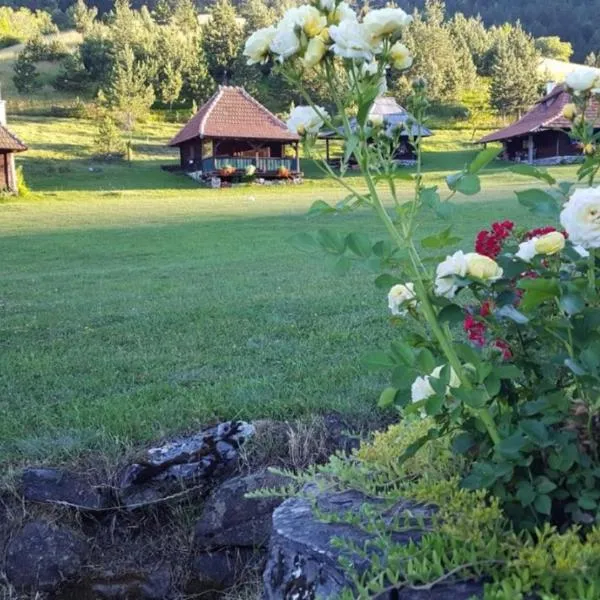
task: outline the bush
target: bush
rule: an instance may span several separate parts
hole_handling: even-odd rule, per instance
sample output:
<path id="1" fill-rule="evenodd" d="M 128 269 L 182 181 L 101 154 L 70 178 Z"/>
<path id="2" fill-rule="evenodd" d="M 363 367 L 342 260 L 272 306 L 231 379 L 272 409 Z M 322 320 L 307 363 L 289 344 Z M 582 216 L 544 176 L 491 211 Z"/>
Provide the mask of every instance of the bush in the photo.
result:
<path id="1" fill-rule="evenodd" d="M 62 59 L 69 55 L 68 49 L 60 40 L 56 39 L 46 42 L 40 34 L 28 40 L 23 51 L 27 58 L 33 62 L 48 61 L 57 61 Z"/>
<path id="2" fill-rule="evenodd" d="M 39 81 L 39 74 L 35 65 L 35 64 L 27 54 L 23 51 L 19 55 L 13 68 L 14 73 L 13 77 L 13 81 L 16 88 L 21 94 L 26 94 L 31 93 L 43 86 Z"/>

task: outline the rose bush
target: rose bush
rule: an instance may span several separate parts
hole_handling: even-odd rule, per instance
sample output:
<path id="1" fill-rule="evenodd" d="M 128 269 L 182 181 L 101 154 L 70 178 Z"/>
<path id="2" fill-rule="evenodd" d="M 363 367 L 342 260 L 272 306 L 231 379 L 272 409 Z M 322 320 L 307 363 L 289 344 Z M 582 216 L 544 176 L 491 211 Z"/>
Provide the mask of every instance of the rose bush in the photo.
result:
<path id="1" fill-rule="evenodd" d="M 412 17 L 399 8 L 371 9 L 362 19 L 345 2 L 319 0 L 310 5 L 290 9 L 275 29 L 263 29 L 249 39 L 244 50 L 250 64 L 269 62 L 305 96 L 307 105 L 294 108 L 287 125 L 302 137 L 305 154 L 319 159 L 318 134 L 324 129 L 343 135 L 345 152 L 338 172 L 323 160 L 319 166 L 347 192 L 335 207 L 318 200 L 311 209 L 312 214 L 342 214 L 360 207 L 371 208 L 380 219 L 389 237 L 373 242 L 363 232 L 340 233 L 323 228 L 314 236 L 300 234 L 294 242 L 307 252 L 321 249 L 334 257 L 335 270 L 342 273 L 361 260 L 382 271 L 375 283 L 387 291 L 393 322 L 401 324 L 389 351 L 372 353 L 364 359 L 368 367 L 391 370 L 391 385 L 381 394 L 380 405 L 398 407 L 403 419 L 417 419 L 424 413 L 432 425 L 398 460 L 407 460 L 427 443 L 443 436 L 451 437 L 453 451 L 464 456 L 463 487 L 490 490 L 519 527 L 534 528 L 547 521 L 563 526 L 573 523 L 589 526 L 600 520 L 600 463 L 596 441 L 600 432 L 600 299 L 597 292 L 598 264 L 594 249 L 600 247 L 600 189 L 593 186 L 600 167 L 599 132 L 585 119 L 587 103 L 600 91 L 600 83 L 590 69 L 569 77 L 574 102 L 565 108 L 565 117 L 572 122 L 571 137 L 584 148 L 585 160 L 579 171 L 579 183 L 557 182 L 548 171 L 519 163 L 512 170 L 539 180 L 545 189 L 533 188 L 516 193 L 520 202 L 542 218 L 560 219 L 564 232 L 545 225 L 528 232 L 507 220 L 479 233 L 472 248 L 455 250 L 460 241 L 448 227 L 419 241 L 416 234 L 418 222 L 434 215 L 449 219 L 454 194 L 475 195 L 481 190 L 480 172 L 500 153 L 500 148 L 487 148 L 460 172 L 448 177 L 445 198 L 439 186 L 427 184 L 421 168 L 421 132 L 427 118 L 427 88 L 425 80 L 414 80 L 410 108 L 413 116 L 400 129 L 368 114 L 376 98 L 387 91 L 387 78 L 408 69 L 414 60 L 401 38 Z M 301 74 L 306 68 L 317 72 L 328 87 L 332 103 L 318 107 L 303 88 Z M 393 157 L 403 135 L 418 155 L 414 176 L 400 169 Z M 358 164 L 365 184 L 361 187 L 344 176 L 351 162 Z M 414 193 L 408 201 L 397 191 L 398 179 L 413 181 Z"/>

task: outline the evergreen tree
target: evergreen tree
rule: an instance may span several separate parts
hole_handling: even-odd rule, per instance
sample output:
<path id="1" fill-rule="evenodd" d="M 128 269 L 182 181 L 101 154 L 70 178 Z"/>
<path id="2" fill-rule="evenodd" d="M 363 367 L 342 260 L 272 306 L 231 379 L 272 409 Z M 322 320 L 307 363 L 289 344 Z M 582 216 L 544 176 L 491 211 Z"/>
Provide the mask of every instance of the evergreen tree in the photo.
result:
<path id="1" fill-rule="evenodd" d="M 39 74 L 35 64 L 27 52 L 23 51 L 18 56 L 13 67 L 13 82 L 18 92 L 22 94 L 30 93 L 40 88 L 42 84 L 39 81 Z"/>
<path id="2" fill-rule="evenodd" d="M 237 20 L 238 16 L 230 0 L 217 0 L 211 11 L 211 18 L 203 29 L 202 43 L 208 66 L 209 72 L 216 82 L 225 83 L 230 80 L 234 70 L 234 63 L 241 50 L 244 39 L 244 28 Z"/>
<path id="3" fill-rule="evenodd" d="M 72 5 L 69 10 L 71 19 L 76 30 L 81 33 L 86 33 L 92 26 L 98 14 L 98 10 L 96 6 L 88 7 L 84 0 L 76 0 L 75 4 Z"/>
<path id="4" fill-rule="evenodd" d="M 181 72 L 170 63 L 167 63 L 161 72 L 160 85 L 160 96 L 161 100 L 172 108 L 172 104 L 178 99 L 183 85 L 183 80 Z"/>
<path id="5" fill-rule="evenodd" d="M 115 120 L 109 112 L 105 112 L 98 125 L 98 134 L 94 141 L 94 147 L 97 154 L 104 159 L 108 159 L 123 156 L 125 148 L 119 129 Z"/>
<path id="6" fill-rule="evenodd" d="M 168 0 L 158 0 L 152 13 L 154 20 L 158 23 L 162 25 L 168 24 L 171 20 L 174 12 L 173 7 Z"/>
<path id="7" fill-rule="evenodd" d="M 248 36 L 255 31 L 261 28 L 267 27 L 273 24 L 277 21 L 277 15 L 275 11 L 262 0 L 248 0 L 240 6 L 240 16 L 244 18 L 245 22 L 246 35 Z"/>
<path id="8" fill-rule="evenodd" d="M 597 68 L 600 68 L 600 53 L 590 52 L 592 53 L 588 54 L 585 60 L 585 65 Z"/>
<path id="9" fill-rule="evenodd" d="M 145 117 L 154 101 L 155 97 L 152 86 L 148 82 L 148 69 L 144 64 L 136 60 L 133 51 L 130 47 L 126 47 L 118 55 L 109 85 L 106 90 L 106 101 L 109 107 L 117 117 L 123 128 L 130 135 L 127 144 L 127 150 L 128 158 L 131 159 L 132 137 L 137 121 Z"/>
<path id="10" fill-rule="evenodd" d="M 486 71 L 488 53 L 489 53 L 493 44 L 493 39 L 480 17 L 473 17 L 467 18 L 461 13 L 456 13 L 448 24 L 450 32 L 454 39 L 468 48 L 479 75 L 489 75 Z"/>

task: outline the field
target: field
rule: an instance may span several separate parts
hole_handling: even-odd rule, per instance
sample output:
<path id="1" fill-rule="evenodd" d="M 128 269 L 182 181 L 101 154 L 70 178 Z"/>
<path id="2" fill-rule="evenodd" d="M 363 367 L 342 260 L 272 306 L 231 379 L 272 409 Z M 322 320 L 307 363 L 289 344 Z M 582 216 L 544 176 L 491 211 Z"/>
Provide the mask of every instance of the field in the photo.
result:
<path id="1" fill-rule="evenodd" d="M 60 461 L 89 451 L 118 452 L 135 444 L 196 427 L 218 418 L 291 417 L 336 410 L 364 419 L 372 418 L 383 377 L 366 372 L 359 362 L 363 352 L 382 346 L 394 335 L 388 320 L 385 293 L 373 286 L 374 275 L 360 265 L 345 277 L 333 275 L 322 255 L 302 254 L 289 243 L 290 236 L 328 226 L 343 231 L 366 230 L 374 240 L 384 235 L 370 213 L 361 211 L 348 217 L 306 218 L 306 210 L 315 199 L 334 201 L 342 196 L 332 183 L 316 180 L 295 187 L 245 187 L 216 191 L 200 188 L 189 178 L 160 171 L 159 165 L 176 159 L 164 145 L 177 126 L 160 123 L 145 124 L 135 142 L 135 161 L 130 165 L 96 163 L 92 157 L 93 124 L 87 121 L 12 117 L 11 128 L 32 146 L 19 160 L 33 193 L 26 200 L 0 203 L 0 414 L 0 462 Z M 534 222 L 518 205 L 511 190 L 530 183 L 495 166 L 484 178 L 484 194 L 457 203 L 453 218 L 454 230 L 470 244 L 475 232 L 494 220 L 512 218 L 526 225 Z M 429 178 L 440 183 L 445 174 L 462 166 L 475 151 L 461 141 L 461 131 L 441 131 L 428 144 L 427 169 Z M 449 225 L 432 217 L 423 221 L 419 236 Z M 561 178 L 573 176 L 571 168 L 556 169 Z M 305 160 L 304 167 L 311 174 L 315 169 Z"/>

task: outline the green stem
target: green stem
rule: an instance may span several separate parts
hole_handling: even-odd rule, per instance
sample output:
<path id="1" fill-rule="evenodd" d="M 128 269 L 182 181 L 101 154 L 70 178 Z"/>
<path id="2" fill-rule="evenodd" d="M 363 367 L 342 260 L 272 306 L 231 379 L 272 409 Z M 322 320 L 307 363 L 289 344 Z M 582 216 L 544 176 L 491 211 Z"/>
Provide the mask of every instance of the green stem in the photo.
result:
<path id="1" fill-rule="evenodd" d="M 596 276 L 595 271 L 596 267 L 595 260 L 594 250 L 590 249 L 589 253 L 588 262 L 588 282 L 589 288 L 591 295 L 595 295 L 596 289 Z"/>

